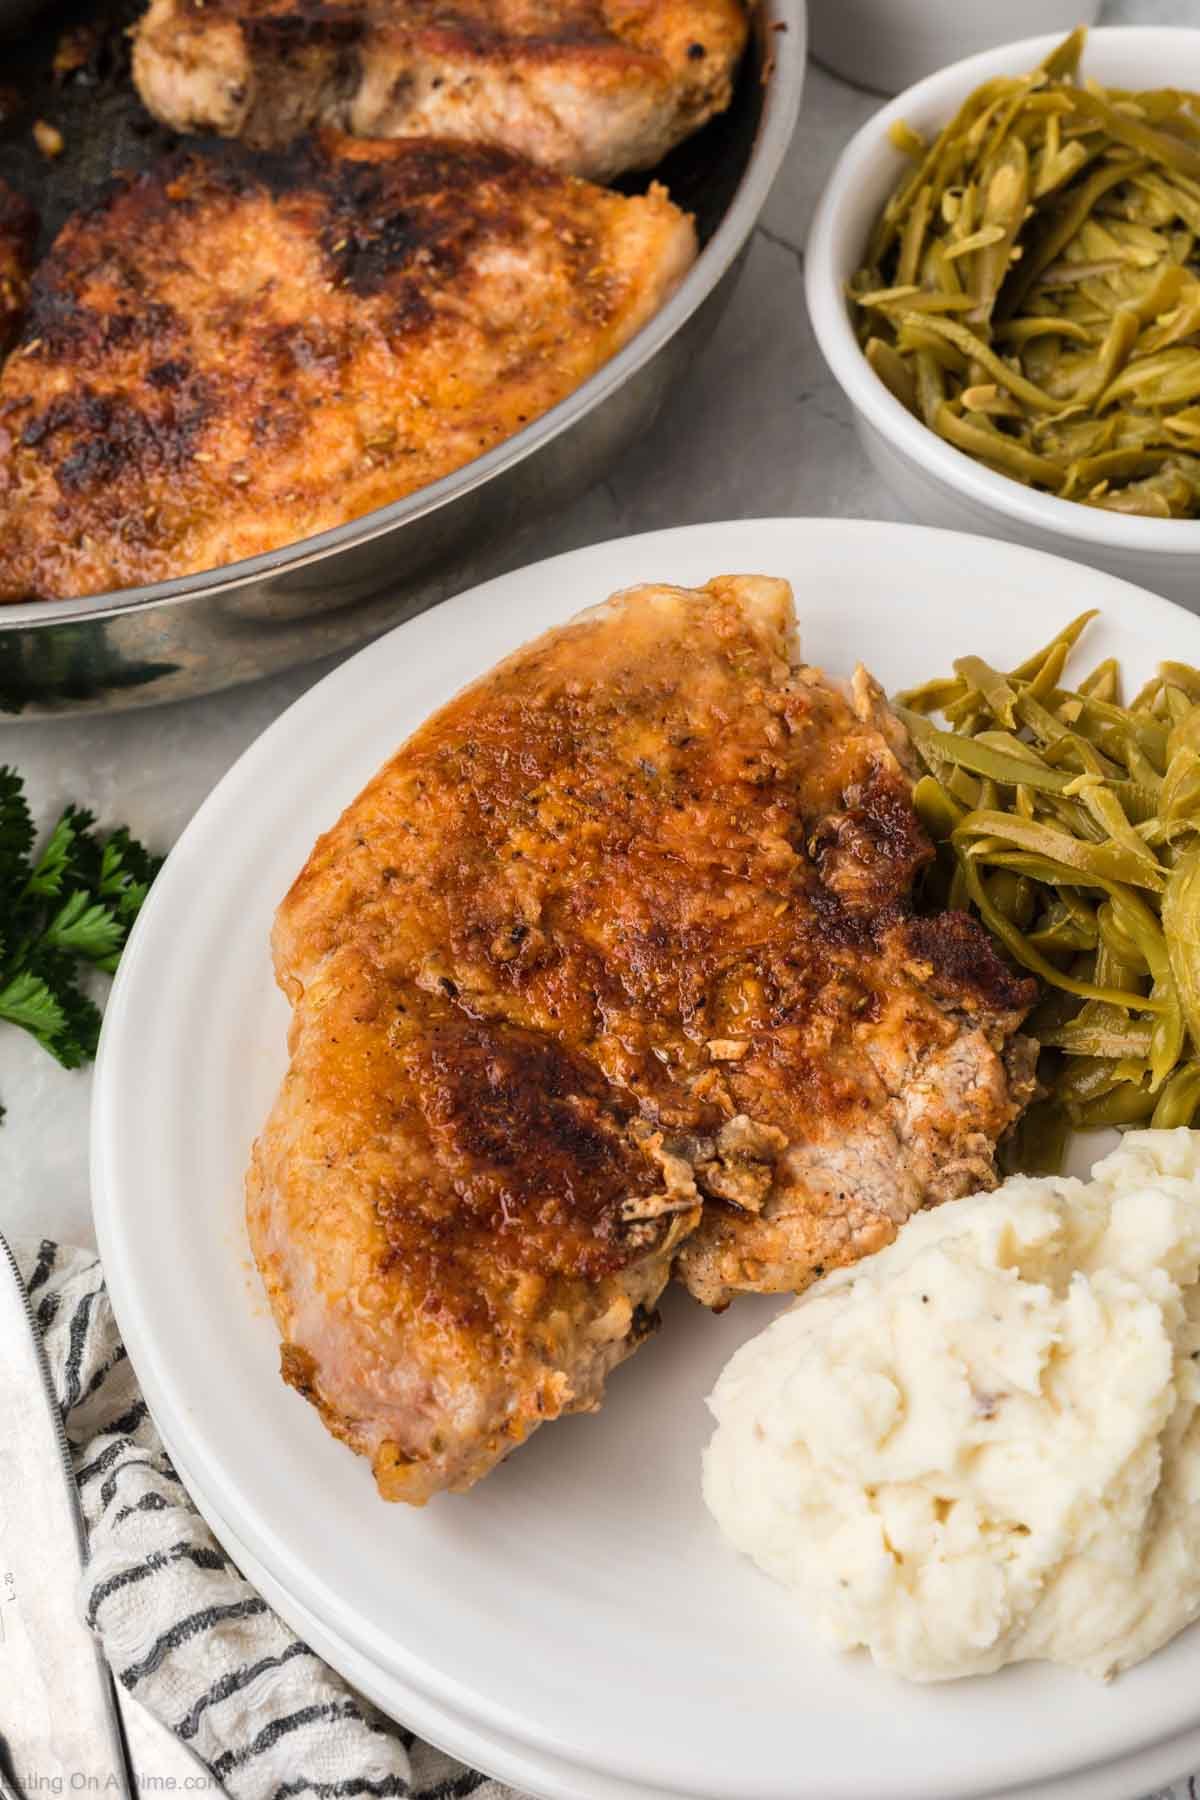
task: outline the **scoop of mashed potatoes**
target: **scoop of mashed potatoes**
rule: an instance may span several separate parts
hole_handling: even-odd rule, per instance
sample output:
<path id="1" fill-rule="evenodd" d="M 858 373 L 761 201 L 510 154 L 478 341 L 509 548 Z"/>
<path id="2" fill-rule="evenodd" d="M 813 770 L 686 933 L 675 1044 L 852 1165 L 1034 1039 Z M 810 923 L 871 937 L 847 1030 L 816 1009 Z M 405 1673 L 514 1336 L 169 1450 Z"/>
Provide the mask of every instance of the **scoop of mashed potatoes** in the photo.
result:
<path id="1" fill-rule="evenodd" d="M 1020 1659 L 1051 1659 L 1105 1678 L 1149 1655 L 1200 1613 L 1200 1131 L 1137 1131 L 1094 1168 L 1091 1180 L 1012 1178 L 996 1192 L 969 1197 L 912 1218 L 889 1249 L 820 1283 L 730 1360 L 709 1402 L 718 1424 L 704 1457 L 704 1498 L 728 1540 L 791 1589 L 821 1634 L 836 1647 L 865 1646 L 880 1666 L 922 1682 L 985 1673 Z"/>

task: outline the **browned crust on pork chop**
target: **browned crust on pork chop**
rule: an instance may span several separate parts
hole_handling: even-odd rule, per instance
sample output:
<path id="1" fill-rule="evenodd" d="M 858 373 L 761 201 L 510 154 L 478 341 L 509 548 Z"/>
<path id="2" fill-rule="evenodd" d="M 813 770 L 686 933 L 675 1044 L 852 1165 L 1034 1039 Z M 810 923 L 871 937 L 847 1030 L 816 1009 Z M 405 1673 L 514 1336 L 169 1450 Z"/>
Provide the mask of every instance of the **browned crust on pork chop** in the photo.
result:
<path id="1" fill-rule="evenodd" d="M 0 601 L 84 595 L 206 570 L 304 539 L 409 494 L 493 448 L 565 397 L 621 347 L 673 291 L 696 253 L 694 229 L 660 188 L 632 199 L 550 173 L 496 148 L 432 140 L 374 143 L 332 137 L 282 156 L 256 154 L 233 145 L 173 156 L 69 221 L 35 275 L 23 338 L 0 374 Z"/>
<path id="2" fill-rule="evenodd" d="M 426 721 L 319 841 L 279 911 L 273 940 L 278 978 L 293 1005 L 291 1070 L 255 1152 L 249 1187 L 249 1229 L 285 1346 L 285 1369 L 337 1434 L 371 1457 L 383 1493 L 408 1500 L 472 1483 L 543 1419 L 597 1403 L 606 1371 L 636 1345 L 671 1266 L 702 1300 L 721 1306 L 739 1289 L 792 1289 L 887 1242 L 917 1207 L 994 1182 L 993 1147 L 1031 1093 L 1030 1051 L 1014 1034 L 1035 989 L 998 959 L 981 927 L 960 914 L 916 918 L 911 883 L 931 854 L 879 691 L 861 675 L 848 692 L 795 662 L 791 592 L 780 580 L 725 576 L 696 591 L 659 585 L 632 590 L 527 646 Z"/>

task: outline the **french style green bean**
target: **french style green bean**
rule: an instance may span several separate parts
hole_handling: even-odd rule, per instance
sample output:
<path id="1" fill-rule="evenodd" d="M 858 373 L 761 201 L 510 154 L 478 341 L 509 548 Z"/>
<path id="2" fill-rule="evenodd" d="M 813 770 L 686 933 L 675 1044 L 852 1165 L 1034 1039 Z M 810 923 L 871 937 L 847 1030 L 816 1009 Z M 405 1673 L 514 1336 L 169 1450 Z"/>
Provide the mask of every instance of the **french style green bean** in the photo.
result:
<path id="1" fill-rule="evenodd" d="M 1093 613 L 1084 613 L 1033 656 L 1004 672 L 976 655 L 959 657 L 952 673 L 896 696 L 895 710 L 906 725 L 919 767 L 913 802 L 938 851 L 923 898 L 933 906 L 963 904 L 974 910 L 1012 958 L 1046 984 L 1028 1028 L 1041 1045 L 1039 1073 L 1045 1095 L 1029 1112 L 1014 1144 L 1017 1164 L 1033 1170 L 1056 1166 L 1068 1128 L 1102 1124 L 1190 1124 L 1200 1118 L 1200 670 L 1168 660 L 1128 706 L 1122 703 L 1120 669 L 1109 657 L 1071 687 L 1065 683 L 1066 666 Z"/>

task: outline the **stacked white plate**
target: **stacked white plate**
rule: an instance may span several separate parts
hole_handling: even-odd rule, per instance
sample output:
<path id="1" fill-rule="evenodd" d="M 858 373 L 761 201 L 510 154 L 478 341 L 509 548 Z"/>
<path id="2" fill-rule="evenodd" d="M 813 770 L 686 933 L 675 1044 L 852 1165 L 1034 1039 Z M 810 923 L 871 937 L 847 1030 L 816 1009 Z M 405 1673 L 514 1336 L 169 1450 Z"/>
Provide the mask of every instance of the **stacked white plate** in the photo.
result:
<path id="1" fill-rule="evenodd" d="M 732 1349 L 773 1315 L 778 1303 L 749 1299 L 718 1319 L 674 1294 L 661 1336 L 615 1375 L 602 1414 L 553 1424 L 468 1496 L 444 1496 L 420 1512 L 379 1502 L 367 1466 L 326 1434 L 312 1408 L 279 1382 L 277 1340 L 243 1235 L 241 1182 L 249 1150 L 285 1066 L 286 1005 L 273 986 L 267 942 L 273 912 L 314 839 L 429 711 L 519 643 L 623 586 L 651 579 L 693 585 L 722 572 L 766 572 L 793 581 L 806 658 L 842 674 L 861 658 L 890 689 L 939 673 L 966 650 L 1012 665 L 1087 606 L 1103 611 L 1090 633 L 1092 656 L 1118 655 L 1135 686 L 1165 656 L 1200 663 L 1200 620 L 1109 577 L 1018 547 L 894 524 L 777 519 L 701 526 L 597 546 L 494 581 L 403 626 L 320 682 L 252 747 L 213 793 L 175 848 L 145 908 L 110 999 L 98 1070 L 93 1135 L 96 1229 L 118 1319 L 166 1444 L 217 1534 L 293 1625 L 384 1709 L 451 1752 L 545 1800 L 963 1800 L 1018 1794 L 1045 1800 L 1127 1800 L 1200 1763 L 1200 1629 L 1108 1687 L 1036 1664 L 985 1680 L 911 1688 L 880 1674 L 865 1657 L 834 1657 L 813 1638 L 798 1603 L 724 1546 L 699 1497 L 699 1457 L 709 1430 L 704 1398 Z"/>

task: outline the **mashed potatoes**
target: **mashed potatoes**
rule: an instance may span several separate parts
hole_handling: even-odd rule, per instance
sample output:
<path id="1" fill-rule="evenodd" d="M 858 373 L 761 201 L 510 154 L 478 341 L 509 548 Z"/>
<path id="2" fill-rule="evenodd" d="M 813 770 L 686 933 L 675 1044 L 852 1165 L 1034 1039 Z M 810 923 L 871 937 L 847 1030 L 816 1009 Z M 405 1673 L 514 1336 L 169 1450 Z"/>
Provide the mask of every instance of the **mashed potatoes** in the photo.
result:
<path id="1" fill-rule="evenodd" d="M 704 1497 L 728 1539 L 795 1592 L 820 1632 L 837 1647 L 866 1646 L 880 1665 L 918 1681 L 965 1676 L 1027 1658 L 1049 1658 L 1104 1677 L 1149 1655 L 1200 1613 L 1200 1131 L 1137 1131 L 1095 1167 L 1091 1180 L 1012 1178 L 998 1192 L 966 1198 L 910 1220 L 893 1246 L 855 1268 L 828 1277 L 730 1360 L 709 1402 L 718 1425 L 704 1458 Z"/>

